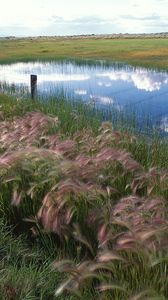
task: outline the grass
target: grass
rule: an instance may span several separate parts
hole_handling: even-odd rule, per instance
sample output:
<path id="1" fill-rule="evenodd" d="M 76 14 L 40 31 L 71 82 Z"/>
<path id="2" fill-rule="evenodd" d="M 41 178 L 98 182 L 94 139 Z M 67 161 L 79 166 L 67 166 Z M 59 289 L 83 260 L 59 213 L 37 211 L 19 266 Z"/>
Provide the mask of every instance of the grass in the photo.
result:
<path id="1" fill-rule="evenodd" d="M 11 228 L 1 222 L 0 236 L 1 240 L 1 263 L 0 261 L 1 268 L 0 291 L 0 299 L 37 299 L 39 295 L 39 299 L 52 299 L 51 297 L 53 296 L 51 291 L 54 289 L 55 282 L 59 280 L 59 275 L 54 272 L 52 277 L 51 265 L 51 261 L 45 257 L 39 249 L 30 250 L 26 244 L 23 237 L 17 237 L 12 236 L 11 232 Z"/>
<path id="2" fill-rule="evenodd" d="M 13 228 L 8 226 L 1 220 L 0 225 L 0 237 L 1 241 L 0 248 L 0 268 L 1 272 L 0 283 L 0 299 L 5 300 L 35 300 L 39 299 L 44 300 L 49 300 L 54 299 L 54 292 L 56 287 L 62 279 L 63 277 L 59 272 L 54 269 L 52 265 L 54 259 L 58 259 L 61 257 L 61 253 L 56 253 L 51 257 L 47 256 L 45 251 L 38 246 L 37 244 L 32 247 L 27 241 L 26 237 L 22 235 L 16 237 L 12 234 Z M 86 299 L 92 299 L 93 296 L 91 292 L 86 292 Z M 66 300 L 74 300 L 74 296 L 68 296 L 67 294 Z M 59 300 L 63 299 L 62 297 L 58 297 Z"/>
<path id="3" fill-rule="evenodd" d="M 54 60 L 67 58 L 84 59 L 105 59 L 111 61 L 117 61 L 133 65 L 168 70 L 168 39 L 149 39 L 145 38 L 137 39 L 114 39 L 110 40 L 106 39 L 75 39 L 77 40 L 69 39 L 38 38 L 32 39 L 26 38 L 28 39 L 4 40 L 0 40 L 0 63 L 10 63 L 20 61 L 45 60 Z"/>
<path id="4" fill-rule="evenodd" d="M 11 119 L 15 116 L 22 116 L 27 112 L 36 111 L 40 111 L 45 114 L 49 114 L 56 115 L 59 119 L 61 126 L 57 128 L 61 131 L 61 133 L 69 135 L 78 130 L 88 127 L 93 129 L 93 131 L 97 131 L 97 130 L 100 125 L 100 121 L 102 117 L 101 112 L 95 110 L 91 110 L 87 105 L 84 105 L 78 102 L 68 101 L 63 97 L 59 96 L 54 98 L 51 97 L 48 101 L 43 100 L 39 101 L 35 101 L 28 99 L 22 100 L 22 98 L 18 98 L 17 100 L 13 97 L 4 94 L 0 94 L 0 110 L 2 110 L 5 118 Z"/>
<path id="5" fill-rule="evenodd" d="M 84 105 L 76 105 L 74 118 L 74 106 L 63 99 L 51 100 L 47 103 L 36 101 L 16 99 L 9 96 L 0 95 L 0 133 L 0 216 L 1 220 L 0 233 L 0 262 L 1 266 L 0 297 L 5 300 L 42 299 L 113 299 L 117 300 L 126 299 L 168 299 L 167 278 L 168 261 L 167 256 L 167 209 L 168 187 L 168 142 L 158 137 L 147 139 L 141 136 L 134 136 L 128 131 L 118 131 L 113 129 L 110 123 L 106 122 L 101 125 L 101 116 Z M 57 297 L 53 296 L 57 289 Z"/>
<path id="6" fill-rule="evenodd" d="M 53 261 L 60 258 L 62 254 L 58 248 L 56 251 L 56 246 L 49 236 L 47 240 L 46 235 L 33 239 L 29 235 L 30 226 L 25 225 L 22 219 L 23 216 L 29 216 L 29 212 L 32 213 L 32 207 L 26 206 L 20 215 L 17 210 L 12 208 L 8 197 L 11 197 L 8 188 L 5 183 L 0 189 L 0 196 L 1 200 L 0 211 L 1 224 L 0 235 L 1 240 L 0 249 L 1 276 L 0 285 L 0 299 L 54 299 L 54 293 L 57 285 L 64 276 L 62 276 L 52 268 Z M 86 117 L 88 108 L 84 108 L 79 103 L 75 111 L 71 104 L 67 103 L 64 99 L 56 101 L 52 100 L 47 103 L 34 102 L 29 99 L 25 100 L 17 100 L 13 97 L 1 94 L 0 97 L 1 123 L 5 120 L 9 122 L 13 122 L 15 117 L 19 118 L 32 111 L 41 112 L 46 114 L 58 116 L 60 121 L 64 126 L 57 122 L 57 126 L 52 126 L 48 128 L 50 134 L 59 132 L 63 139 L 84 127 L 93 127 L 96 132 L 101 120 L 97 117 L 92 117 L 92 113 Z M 85 291 L 86 299 L 94 299 L 91 291 Z M 18 236 L 20 232 L 26 232 L 26 237 Z M 66 295 L 66 299 L 73 300 L 75 297 Z M 5 151 L 4 147 L 1 147 L 1 154 Z M 64 297 L 58 297 L 58 299 L 64 299 Z M 14 140 L 11 144 L 14 145 Z M 25 176 L 22 182 L 26 179 Z"/>

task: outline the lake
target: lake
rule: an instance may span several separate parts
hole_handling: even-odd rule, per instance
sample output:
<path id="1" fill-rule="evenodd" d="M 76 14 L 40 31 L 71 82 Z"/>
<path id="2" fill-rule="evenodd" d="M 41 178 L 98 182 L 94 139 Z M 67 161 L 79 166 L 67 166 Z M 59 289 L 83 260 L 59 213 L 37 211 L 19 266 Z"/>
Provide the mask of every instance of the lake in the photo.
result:
<path id="1" fill-rule="evenodd" d="M 11 89 L 14 93 L 23 94 L 30 93 L 30 74 L 36 74 L 38 77 L 38 84 L 37 86 L 38 96 L 45 98 L 63 93 L 67 98 L 79 100 L 103 110 L 108 110 L 112 107 L 119 112 L 127 112 L 131 111 L 135 114 L 139 124 L 142 125 L 147 118 L 152 125 L 157 127 L 162 131 L 168 133 L 168 72 L 164 72 L 115 63 L 111 64 L 104 61 L 96 61 L 93 63 L 88 61 L 78 62 L 74 60 L 64 60 L 66 61 L 36 62 L 30 62 L 26 63 L 20 62 L 7 65 L 0 65 L 0 86 L 2 90 L 7 90 Z"/>

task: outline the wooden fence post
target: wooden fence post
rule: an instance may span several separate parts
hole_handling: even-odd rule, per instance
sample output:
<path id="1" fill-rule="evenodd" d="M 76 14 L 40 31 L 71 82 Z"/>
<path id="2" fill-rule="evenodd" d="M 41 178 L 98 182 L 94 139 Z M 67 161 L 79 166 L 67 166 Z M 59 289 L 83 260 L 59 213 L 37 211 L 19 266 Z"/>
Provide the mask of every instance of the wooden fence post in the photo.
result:
<path id="1" fill-rule="evenodd" d="M 30 75 L 31 90 L 31 98 L 34 100 L 37 93 L 37 75 Z"/>

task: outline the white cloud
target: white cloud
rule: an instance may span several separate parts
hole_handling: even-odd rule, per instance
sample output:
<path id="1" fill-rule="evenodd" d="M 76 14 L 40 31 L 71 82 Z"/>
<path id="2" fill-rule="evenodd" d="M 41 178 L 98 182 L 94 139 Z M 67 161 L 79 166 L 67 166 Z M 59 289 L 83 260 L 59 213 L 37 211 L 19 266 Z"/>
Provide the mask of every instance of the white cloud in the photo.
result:
<path id="1" fill-rule="evenodd" d="M 87 95 L 87 90 L 75 90 L 75 94 L 78 95 Z"/>
<path id="2" fill-rule="evenodd" d="M 91 78 L 90 77 L 89 75 L 75 74 L 63 74 L 55 73 L 57 74 L 51 73 L 53 74 L 39 75 L 38 77 L 39 79 L 38 80 L 40 83 L 43 82 L 47 81 L 54 82 L 76 81 L 85 81 Z"/>
<path id="3" fill-rule="evenodd" d="M 98 33 L 141 32 L 156 32 L 168 30 L 168 0 L 129 0 L 125 1 L 121 0 L 115 1 L 117 0 L 79 0 L 64 0 L 60 1 L 54 0 L 5 0 L 0 0 L 0 36 L 5 35 L 36 35 L 45 34 L 52 35 L 56 34 L 60 35 L 67 34 Z M 93 16 L 91 12 L 97 12 Z"/>
<path id="4" fill-rule="evenodd" d="M 168 116 L 164 117 L 163 117 L 160 122 L 160 129 L 168 133 Z"/>
<path id="5" fill-rule="evenodd" d="M 114 102 L 114 100 L 110 97 L 101 97 L 101 96 L 97 99 L 99 99 L 101 103 L 108 104 L 113 104 Z"/>
<path id="6" fill-rule="evenodd" d="M 131 78 L 135 86 L 139 89 L 140 89 L 151 92 L 158 90 L 160 90 L 161 86 L 164 82 L 164 81 L 158 79 L 153 78 L 146 74 L 136 73 L 131 76 Z"/>
<path id="7" fill-rule="evenodd" d="M 139 70 L 131 71 L 115 71 L 104 73 L 97 74 L 97 77 L 106 77 L 112 81 L 115 81 L 120 80 L 129 82 L 134 84 L 134 86 L 138 88 L 136 89 L 144 90 L 150 92 L 160 90 L 161 86 L 168 83 L 168 77 L 166 73 L 161 74 L 153 72 L 143 69 L 137 69 Z"/>
<path id="8" fill-rule="evenodd" d="M 71 74 L 55 73 L 53 70 L 51 73 L 47 73 L 48 69 L 48 65 L 44 66 L 43 65 L 42 63 L 27 63 L 29 64 L 23 63 L 16 63 L 16 64 L 5 66 L 7 65 L 0 65 L 1 82 L 5 82 L 9 84 L 15 83 L 16 84 L 24 84 L 29 85 L 30 81 L 30 74 L 36 72 L 39 74 L 38 77 L 38 83 L 41 83 L 49 81 L 51 82 L 55 82 L 76 81 L 85 81 L 90 79 L 90 75 L 80 74 Z M 43 68 L 44 70 L 44 74 L 41 74 L 41 69 Z"/>
<path id="9" fill-rule="evenodd" d="M 109 82 L 105 83 L 99 81 L 97 84 L 97 85 L 101 87 L 101 86 L 110 87 L 113 85 Z"/>
<path id="10" fill-rule="evenodd" d="M 105 104 L 113 104 L 114 102 L 114 100 L 110 97 L 98 95 L 91 94 L 90 97 L 91 101 L 100 103 Z"/>

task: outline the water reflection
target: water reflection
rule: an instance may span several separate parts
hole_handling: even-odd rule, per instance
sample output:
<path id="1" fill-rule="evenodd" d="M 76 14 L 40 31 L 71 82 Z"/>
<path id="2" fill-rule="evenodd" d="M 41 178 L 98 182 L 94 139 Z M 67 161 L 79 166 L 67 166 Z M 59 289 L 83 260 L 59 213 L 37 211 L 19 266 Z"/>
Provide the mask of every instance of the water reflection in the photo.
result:
<path id="1" fill-rule="evenodd" d="M 99 77 L 104 77 L 111 80 L 112 81 L 118 81 L 120 80 L 125 81 L 129 83 L 133 83 L 136 88 L 142 90 L 140 89 L 151 92 L 161 89 L 162 85 L 167 84 L 168 84 L 168 75 L 165 73 L 159 73 L 142 69 L 135 69 L 137 70 L 121 71 L 114 71 L 96 75 Z M 108 87 L 111 86 L 111 83 L 104 83 L 104 86 Z M 99 86 L 103 86 L 103 82 L 99 81 L 98 84 Z"/>
<path id="2" fill-rule="evenodd" d="M 87 95 L 87 90 L 76 90 L 74 91 L 76 95 Z"/>
<path id="3" fill-rule="evenodd" d="M 30 81 L 30 74 L 38 74 L 38 95 L 40 96 L 47 97 L 56 94 L 61 89 L 67 97 L 79 99 L 102 109 L 112 105 L 118 110 L 133 110 L 137 115 L 137 119 L 140 125 L 146 116 L 150 116 L 153 123 L 159 124 L 160 129 L 167 131 L 168 126 L 162 125 L 167 123 L 168 107 L 168 73 L 149 70 L 142 68 L 138 68 L 117 64 L 110 64 L 108 65 L 103 63 L 87 64 L 86 62 L 78 64 L 76 61 L 66 61 L 62 62 L 41 62 L 17 63 L 9 65 L 0 65 L 1 86 L 12 85 L 19 89 L 24 87 L 29 89 Z"/>
<path id="4" fill-rule="evenodd" d="M 161 118 L 160 125 L 160 129 L 166 132 L 167 134 L 168 132 L 168 116 L 164 116 L 166 117 Z"/>

